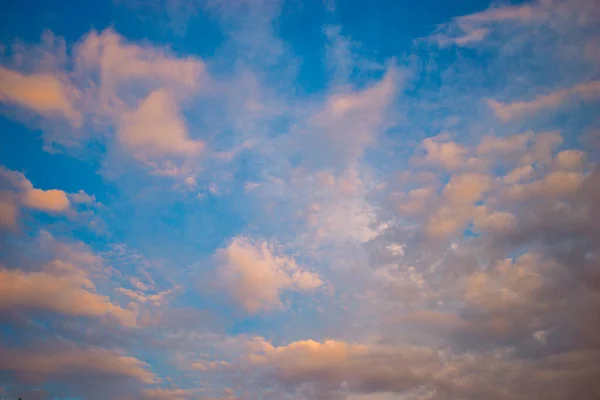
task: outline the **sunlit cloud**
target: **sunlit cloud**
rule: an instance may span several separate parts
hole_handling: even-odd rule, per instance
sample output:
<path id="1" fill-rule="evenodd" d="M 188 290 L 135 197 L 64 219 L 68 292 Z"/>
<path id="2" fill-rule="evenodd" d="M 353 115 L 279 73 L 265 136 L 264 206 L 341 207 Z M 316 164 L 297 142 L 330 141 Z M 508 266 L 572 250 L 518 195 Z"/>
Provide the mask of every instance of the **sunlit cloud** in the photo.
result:
<path id="1" fill-rule="evenodd" d="M 51 18 L 40 7 L 14 6 L 0 50 L 0 396 L 8 398 L 70 398 L 130 400 L 364 399 L 586 399 L 600 396 L 598 383 L 600 311 L 600 183 L 598 134 L 600 6 L 593 0 L 535 0 L 512 4 L 443 5 L 438 13 L 425 13 L 420 5 L 391 2 L 367 9 L 334 0 L 301 5 L 281 0 L 220 2 L 209 0 L 106 1 L 92 7 L 51 5 Z"/>

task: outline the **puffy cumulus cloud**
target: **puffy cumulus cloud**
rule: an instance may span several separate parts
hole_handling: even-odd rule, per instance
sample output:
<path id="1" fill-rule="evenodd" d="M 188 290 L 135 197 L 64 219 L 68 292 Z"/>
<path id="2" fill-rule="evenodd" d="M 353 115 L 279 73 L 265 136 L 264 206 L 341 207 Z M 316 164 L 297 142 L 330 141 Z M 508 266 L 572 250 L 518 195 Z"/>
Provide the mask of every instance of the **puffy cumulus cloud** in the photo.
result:
<path id="1" fill-rule="evenodd" d="M 37 384 L 50 381 L 61 381 L 74 382 L 73 377 L 82 376 L 104 377 L 104 379 L 118 377 L 136 380 L 142 383 L 149 384 L 156 382 L 157 378 L 149 369 L 145 363 L 133 357 L 125 356 L 118 353 L 102 349 L 92 348 L 82 348 L 71 345 L 62 345 L 58 342 L 56 345 L 33 348 L 0 348 L 0 369 L 13 375 L 17 381 Z"/>
<path id="2" fill-rule="evenodd" d="M 15 104 L 21 106 L 46 116 L 60 116 L 68 120 L 73 126 L 78 127 L 82 125 L 82 114 L 75 108 L 75 103 L 79 94 L 76 88 L 67 81 L 59 79 L 58 77 L 51 74 L 33 74 L 27 75 L 0 66 L 0 101 Z"/>
<path id="3" fill-rule="evenodd" d="M 536 294 L 542 286 L 543 281 L 541 260 L 539 254 L 526 253 L 513 262 L 512 260 L 502 260 L 484 272 L 477 272 L 468 277 L 465 292 L 465 298 L 473 307 L 482 307 L 490 311 L 502 309 L 507 310 L 517 307 L 530 306 Z"/>
<path id="4" fill-rule="evenodd" d="M 484 206 L 479 206 L 474 211 L 473 225 L 477 230 L 491 232 L 496 232 L 500 233 L 504 232 L 508 232 L 514 229 L 517 224 L 516 217 L 511 213 L 499 211 L 491 212 Z"/>
<path id="5" fill-rule="evenodd" d="M 437 188 L 433 186 L 426 186 L 410 190 L 399 199 L 398 210 L 401 214 L 412 215 L 418 214 L 428 209 L 431 204 L 431 200 L 435 198 L 437 193 Z"/>
<path id="6" fill-rule="evenodd" d="M 54 189 L 44 190 L 32 187 L 33 185 L 22 173 L 10 170 L 0 166 L 0 188 L 7 189 L 2 191 L 2 197 L 4 206 L 6 211 L 5 218 L 8 226 L 14 226 L 18 215 L 18 208 L 23 207 L 50 213 L 63 213 L 69 210 L 70 206 L 70 202 L 67 193 L 58 189 Z"/>
<path id="7" fill-rule="evenodd" d="M 310 340 L 296 341 L 284 346 L 275 346 L 259 337 L 253 350 L 244 358 L 250 367 L 263 369 L 263 374 L 270 377 L 288 390 L 298 393 L 311 393 L 316 398 L 335 398 L 330 395 L 335 390 L 349 393 L 408 392 L 428 384 L 434 375 L 443 369 L 443 365 L 437 352 L 432 349 L 413 347 L 395 347 L 375 345 L 367 345 L 335 340 L 318 341 Z"/>
<path id="8" fill-rule="evenodd" d="M 153 92 L 140 102 L 139 106 L 130 112 L 124 114 L 119 125 L 118 136 L 120 143 L 133 152 L 134 156 L 146 161 L 155 157 L 176 156 L 195 156 L 204 148 L 204 143 L 199 140 L 190 140 L 185 123 L 178 108 L 177 102 L 173 93 L 163 90 L 158 90 Z"/>
<path id="9" fill-rule="evenodd" d="M 600 97 L 600 81 L 593 81 L 582 83 L 570 88 L 561 90 L 545 95 L 539 96 L 533 100 L 529 101 L 522 101 L 506 104 L 501 103 L 493 100 L 489 102 L 490 107 L 493 109 L 497 117 L 504 121 L 508 121 L 534 115 L 543 110 L 554 110 L 574 97 L 586 100 L 594 100 Z"/>
<path id="10" fill-rule="evenodd" d="M 18 270 L 12 270 L 2 267 L 0 271 L 2 293 L 0 297 L 0 308 L 4 310 L 21 310 L 48 311 L 64 315 L 76 317 L 107 317 L 127 326 L 134 326 L 136 322 L 136 314 L 134 310 L 125 309 L 111 302 L 109 298 L 96 293 L 94 284 L 83 270 L 79 270 L 76 266 L 56 259 L 40 271 L 35 272 Z"/>
<path id="11" fill-rule="evenodd" d="M 580 170 L 584 167 L 586 156 L 585 152 L 580 150 L 570 149 L 559 152 L 555 157 L 554 161 L 557 167 L 557 168 L 565 170 Z"/>
<path id="12" fill-rule="evenodd" d="M 59 189 L 45 189 L 35 188 L 23 173 L 10 170 L 0 165 L 0 210 L 0 228 L 14 230 L 19 224 L 19 217 L 27 210 L 34 210 L 57 216 L 65 216 L 72 219 L 89 216 L 95 217 L 95 211 L 100 205 L 93 195 L 89 195 L 82 190 L 71 194 Z"/>
<path id="13" fill-rule="evenodd" d="M 464 226 L 467 221 L 472 218 L 475 202 L 482 199 L 486 191 L 490 189 L 492 181 L 490 177 L 486 175 L 477 173 L 465 173 L 453 176 L 443 190 L 443 204 L 430 218 L 426 224 L 425 229 L 428 234 L 433 237 L 444 237 L 455 233 Z"/>
<path id="14" fill-rule="evenodd" d="M 489 189 L 491 182 L 490 177 L 486 175 L 477 173 L 464 173 L 466 174 L 454 175 L 443 190 L 444 199 L 453 204 L 470 204 L 482 198 L 483 194 Z"/>
<path id="15" fill-rule="evenodd" d="M 69 199 L 64 191 L 56 189 L 44 190 L 33 188 L 25 193 L 22 198 L 22 201 L 25 206 L 35 209 L 48 212 L 62 212 L 69 208 Z"/>
<path id="16" fill-rule="evenodd" d="M 102 294 L 107 288 L 106 283 L 117 274 L 122 275 L 109 266 L 104 258 L 95 253 L 85 243 L 59 240 L 46 231 L 42 231 L 26 246 L 36 249 L 29 252 L 22 251 L 22 245 L 16 244 L 7 247 L 7 253 L 18 252 L 20 257 L 3 258 L 3 264 L 0 270 L 2 291 L 0 298 L 0 309 L 11 311 L 14 316 L 25 316 L 34 319 L 51 315 L 55 318 L 74 321 L 73 317 L 85 317 L 88 322 L 99 321 L 110 321 L 125 327 L 136 326 L 137 310 L 133 305 L 126 309 L 114 302 L 107 296 Z"/>
<path id="17" fill-rule="evenodd" d="M 514 358 L 504 351 L 476 354 L 455 354 L 446 349 L 437 349 L 419 346 L 362 344 L 336 340 L 315 341 L 303 340 L 276 347 L 262 338 L 255 338 L 254 344 L 247 354 L 239 359 L 235 371 L 250 369 L 260 378 L 261 385 L 275 385 L 279 390 L 266 392 L 259 387 L 246 386 L 244 392 L 248 397 L 273 394 L 275 398 L 286 396 L 302 399 L 420 398 L 439 399 L 451 398 L 476 399 L 483 397 L 496 400 L 509 398 L 526 399 L 541 393 L 557 400 L 575 395 L 597 392 L 593 377 L 598 368 L 593 364 L 599 357 L 594 353 L 587 356 L 580 352 L 569 352 L 558 355 L 546 355 L 533 359 Z M 514 373 L 526 368 L 530 373 L 526 375 Z"/>
<path id="18" fill-rule="evenodd" d="M 106 156 L 114 155 L 112 143 L 120 143 L 135 158 L 144 162 L 153 170 L 180 171 L 181 158 L 193 158 L 204 146 L 202 141 L 189 139 L 185 121 L 181 111 L 181 103 L 197 93 L 206 77 L 204 62 L 195 57 L 178 55 L 164 47 L 129 42 L 113 30 L 109 28 L 101 32 L 91 31 L 80 40 L 67 52 L 65 43 L 51 35 L 53 40 L 62 43 L 62 47 L 48 45 L 42 51 L 35 46 L 15 46 L 11 61 L 19 70 L 0 69 L 0 101 L 15 103 L 46 115 L 61 115 L 70 121 L 74 129 L 59 129 L 44 125 L 46 145 L 58 144 L 61 150 L 76 152 L 91 143 L 99 144 L 108 149 Z M 164 162 L 158 165 L 147 160 L 161 156 Z M 18 61 L 23 59 L 31 61 L 25 65 Z M 43 72 L 24 73 L 28 69 Z M 49 64 L 46 59 L 56 60 Z M 122 152 L 114 157 L 123 157 Z"/>
<path id="19" fill-rule="evenodd" d="M 581 187 L 584 180 L 584 174 L 580 172 L 556 171 L 548 174 L 539 180 L 524 184 L 516 184 L 503 190 L 503 194 L 506 198 L 516 200 L 524 200 L 537 197 L 564 198 L 576 194 Z"/>
<path id="20" fill-rule="evenodd" d="M 513 259 L 501 260 L 469 275 L 465 281 L 460 292 L 464 305 L 456 317 L 453 313 L 444 320 L 437 317 L 428 320 L 420 319 L 425 326 L 441 325 L 454 330 L 455 340 L 469 346 L 466 341 L 471 340 L 475 343 L 497 346 L 501 344 L 511 346 L 517 354 L 527 354 L 532 351 L 563 352 L 555 348 L 567 338 L 573 346 L 568 351 L 584 346 L 590 352 L 597 352 L 597 343 L 589 340 L 589 335 L 597 326 L 597 321 L 581 323 L 574 322 L 580 315 L 596 312 L 600 304 L 596 297 L 595 290 L 586 285 L 580 286 L 574 282 L 580 279 L 578 271 L 573 271 L 571 262 L 546 254 L 530 252 Z M 561 285 L 561 280 L 570 284 Z M 587 269 L 585 263 L 579 266 Z M 595 279 L 588 275 L 586 279 Z"/>
<path id="21" fill-rule="evenodd" d="M 254 242 L 247 238 L 241 237 L 235 237 L 227 247 L 217 251 L 216 258 L 219 265 L 217 271 L 221 283 L 230 296 L 234 298 L 244 309 L 250 313 L 282 308 L 281 294 L 285 291 L 297 291 L 310 292 L 322 286 L 323 282 L 318 275 L 297 264 L 294 259 L 284 255 L 277 255 L 269 244 L 265 242 Z"/>
<path id="22" fill-rule="evenodd" d="M 563 143 L 563 139 L 561 133 L 557 131 L 548 131 L 546 132 L 541 132 L 536 134 L 533 140 L 533 144 L 523 157 L 521 160 L 521 164 L 530 164 L 535 163 L 545 166 L 551 163 L 554 153 Z"/>
<path id="23" fill-rule="evenodd" d="M 438 136 L 424 139 L 422 144 L 426 152 L 426 154 L 422 161 L 427 164 L 438 165 L 452 171 L 461 168 L 465 163 L 465 158 L 467 154 L 467 149 L 455 142 L 449 140 L 448 135 L 440 135 Z"/>

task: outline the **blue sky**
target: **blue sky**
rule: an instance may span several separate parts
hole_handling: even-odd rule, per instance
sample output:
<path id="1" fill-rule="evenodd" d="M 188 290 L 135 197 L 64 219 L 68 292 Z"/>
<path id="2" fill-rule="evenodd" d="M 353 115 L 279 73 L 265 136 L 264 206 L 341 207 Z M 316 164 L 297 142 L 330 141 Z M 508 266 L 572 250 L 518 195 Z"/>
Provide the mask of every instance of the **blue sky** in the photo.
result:
<path id="1" fill-rule="evenodd" d="M 598 321 L 590 316 L 600 314 L 600 174 L 600 121 L 596 113 L 600 100 L 600 7 L 595 0 L 534 0 L 529 2 L 445 1 L 409 1 L 157 0 L 118 0 L 87 3 L 28 1 L 0 6 L 0 393 L 6 399 L 228 400 L 255 399 L 441 400 L 446 399 L 590 399 L 600 396 Z"/>

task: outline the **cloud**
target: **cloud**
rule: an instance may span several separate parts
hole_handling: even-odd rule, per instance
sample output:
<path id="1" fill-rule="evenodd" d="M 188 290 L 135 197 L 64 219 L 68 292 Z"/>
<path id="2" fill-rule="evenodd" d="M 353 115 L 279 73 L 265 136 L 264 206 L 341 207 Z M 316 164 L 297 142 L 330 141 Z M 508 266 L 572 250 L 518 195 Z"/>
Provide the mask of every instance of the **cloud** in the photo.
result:
<path id="1" fill-rule="evenodd" d="M 313 291 L 324 284 L 318 275 L 297 264 L 294 259 L 284 255 L 276 255 L 267 242 L 254 242 L 244 237 L 236 237 L 231 242 L 228 247 L 217 251 L 216 255 L 219 265 L 217 271 L 220 280 L 227 293 L 232 297 L 249 313 L 256 313 L 260 311 L 268 311 L 284 307 L 280 297 L 283 291 L 295 291 L 308 292 Z"/>
<path id="2" fill-rule="evenodd" d="M 183 165 L 201 152 L 205 145 L 203 141 L 190 138 L 186 121 L 181 110 L 182 102 L 195 95 L 207 78 L 204 62 L 194 57 L 177 56 L 167 49 L 155 46 L 130 43 L 110 28 L 99 33 L 92 30 L 74 48 L 75 76 L 85 77 L 95 83 L 85 89 L 88 100 L 86 107 L 97 123 L 95 127 L 114 126 L 116 131 L 116 141 L 126 150 L 123 154 L 114 152 L 108 155 L 115 158 L 111 164 L 116 165 L 115 160 L 127 153 L 148 167 L 150 171 L 163 175 L 189 175 L 195 173 Z"/>
<path id="3" fill-rule="evenodd" d="M 0 370 L 7 371 L 15 375 L 19 381 L 38 382 L 64 380 L 71 376 L 90 374 L 94 376 L 107 378 L 113 376 L 129 378 L 148 384 L 154 383 L 157 378 L 148 368 L 146 364 L 135 358 L 121 355 L 117 353 L 103 349 L 83 348 L 72 346 L 47 346 L 36 349 L 0 348 Z"/>
<path id="4" fill-rule="evenodd" d="M 204 143 L 199 140 L 190 140 L 185 123 L 178 108 L 177 102 L 173 94 L 164 90 L 157 90 L 148 95 L 135 110 L 124 114 L 119 125 L 118 137 L 121 144 L 132 151 L 135 156 L 143 160 L 166 156 L 195 156 L 204 148 Z"/>
<path id="5" fill-rule="evenodd" d="M 541 15 L 536 14 L 536 8 L 530 4 L 524 4 L 522 5 L 507 6 L 490 8 L 481 12 L 471 14 L 457 18 L 459 24 L 464 25 L 479 23 L 483 23 L 507 21 L 513 20 L 527 22 Z"/>
<path id="6" fill-rule="evenodd" d="M 475 229 L 482 231 L 500 233 L 510 232 L 510 231 L 514 230 L 517 225 L 516 217 L 512 214 L 507 212 L 500 212 L 498 211 L 490 213 L 485 206 L 480 206 L 475 209 L 473 223 Z"/>
<path id="7" fill-rule="evenodd" d="M 477 148 L 477 153 L 482 154 L 499 154 L 504 155 L 517 153 L 525 150 L 530 140 L 532 140 L 534 136 L 533 132 L 527 132 L 522 134 L 505 137 L 488 136 L 484 136 L 480 144 Z"/>
<path id="8" fill-rule="evenodd" d="M 332 92 L 328 97 L 322 109 L 310 117 L 305 131 L 301 132 L 299 138 L 303 143 L 308 137 L 313 145 L 315 140 L 318 146 L 326 146 L 328 160 L 332 157 L 343 162 L 360 158 L 368 147 L 376 143 L 378 136 L 386 126 L 389 120 L 388 109 L 398 91 L 402 76 L 402 72 L 396 66 L 390 66 L 381 80 L 365 88 L 351 91 L 349 90 Z"/>
<path id="9" fill-rule="evenodd" d="M 577 193 L 584 181 L 584 175 L 580 172 L 556 171 L 550 173 L 540 180 L 525 184 L 518 184 L 504 189 L 503 195 L 508 199 L 517 200 L 525 200 L 536 197 L 549 197 L 554 199 L 567 197 Z"/>
<path id="10" fill-rule="evenodd" d="M 435 187 L 431 186 L 427 186 L 408 191 L 398 206 L 398 210 L 401 214 L 414 215 L 426 210 L 435 196 L 437 191 Z"/>
<path id="11" fill-rule="evenodd" d="M 279 383 L 289 387 L 299 387 L 304 384 L 314 385 L 323 392 L 345 385 L 353 393 L 398 392 L 408 391 L 426 384 L 435 372 L 441 370 L 442 366 L 435 351 L 423 348 L 393 348 L 382 346 L 370 346 L 333 340 L 329 340 L 321 342 L 312 340 L 297 341 L 284 346 L 276 347 L 263 340 L 260 350 L 248 356 L 250 365 L 266 367 Z"/>
<path id="12" fill-rule="evenodd" d="M 563 139 L 561 133 L 557 131 L 550 131 L 546 132 L 537 133 L 534 138 L 532 147 L 522 158 L 520 162 L 523 164 L 530 164 L 535 163 L 543 166 L 548 165 L 552 162 L 553 154 L 559 146 L 563 143 Z"/>
<path id="13" fill-rule="evenodd" d="M 149 400 L 184 400 L 192 398 L 197 398 L 198 394 L 201 390 L 181 389 L 175 389 L 156 388 L 152 389 L 142 389 L 142 398 Z"/>
<path id="14" fill-rule="evenodd" d="M 522 306 L 530 302 L 543 284 L 540 268 L 541 261 L 539 255 L 532 253 L 526 253 L 513 262 L 511 259 L 501 261 L 484 272 L 476 272 L 468 278 L 465 294 L 466 300 L 474 306 L 487 308 L 489 310 L 505 309 Z"/>
<path id="15" fill-rule="evenodd" d="M 586 153 L 580 150 L 570 149 L 559 152 L 555 157 L 555 162 L 558 168 L 565 170 L 579 170 L 583 169 L 585 163 L 586 157 Z"/>
<path id="16" fill-rule="evenodd" d="M 149 303 L 155 306 L 160 306 L 165 304 L 168 297 L 171 296 L 176 289 L 180 289 L 179 287 L 172 289 L 163 291 L 153 294 L 141 293 L 140 291 L 136 291 L 120 287 L 116 291 L 130 298 L 130 299 L 139 303 Z"/>
<path id="17" fill-rule="evenodd" d="M 69 199 L 64 191 L 55 189 L 47 190 L 42 190 L 34 188 L 25 192 L 22 198 L 22 201 L 25 206 L 35 209 L 48 212 L 62 212 L 69 208 Z"/>
<path id="18" fill-rule="evenodd" d="M 111 29 L 107 29 L 99 33 L 94 31 L 87 34 L 84 38 L 75 48 L 75 60 L 77 73 L 87 75 L 98 73 L 99 86 L 98 101 L 102 111 L 110 113 L 121 111 L 123 104 L 130 104 L 131 98 L 124 89 L 133 89 L 135 84 L 142 84 L 145 89 L 155 90 L 162 87 L 176 89 L 183 93 L 193 92 L 197 89 L 203 76 L 205 68 L 203 62 L 193 57 L 185 57 L 179 58 L 158 47 L 146 45 L 146 46 L 129 43 L 121 36 Z"/>
<path id="19" fill-rule="evenodd" d="M 472 216 L 474 208 L 474 203 L 482 198 L 485 193 L 491 186 L 491 179 L 489 176 L 477 173 L 464 173 L 466 174 L 453 175 L 443 191 L 443 205 L 430 217 L 425 226 L 426 233 L 433 237 L 444 237 L 457 232 Z"/>
<path id="20" fill-rule="evenodd" d="M 27 207 L 36 210 L 51 213 L 63 213 L 69 210 L 70 204 L 69 198 L 64 191 L 57 189 L 41 190 L 43 189 L 34 188 L 32 183 L 21 173 L 4 168 L 0 165 L 0 183 L 5 186 L 11 191 L 6 191 L 3 199 L 7 212 L 6 220 L 16 222 L 16 218 L 18 212 L 9 212 L 11 209 L 16 210 L 20 207 Z"/>
<path id="21" fill-rule="evenodd" d="M 543 1 L 506 6 L 496 5 L 482 12 L 454 19 L 437 32 L 456 47 L 417 49 L 406 57 L 414 73 L 407 75 L 395 62 L 379 63 L 391 54 L 350 41 L 352 27 L 328 28 L 326 59 L 325 80 L 307 71 L 322 71 L 293 37 L 285 42 L 274 33 L 288 31 L 288 16 L 298 10 L 272 1 L 209 4 L 205 10 L 222 26 L 225 39 L 206 60 L 187 55 L 186 41 L 168 48 L 128 40 L 111 30 L 90 33 L 68 52 L 59 69 L 26 66 L 11 58 L 11 68 L 26 76 L 44 73 L 70 80 L 82 95 L 76 103 L 93 148 L 109 154 L 90 158 L 119 169 L 116 176 L 139 180 L 136 171 L 177 175 L 182 183 L 155 184 L 162 179 L 148 177 L 136 185 L 102 195 L 104 206 L 93 210 L 103 214 L 112 229 L 101 238 L 71 227 L 69 218 L 53 219 L 47 230 L 88 240 L 107 262 L 84 261 L 94 257 L 31 241 L 35 223 L 5 234 L 0 282 L 17 282 L 26 290 L 5 292 L 2 309 L 12 335 L 3 338 L 7 349 L 24 347 L 23 354 L 53 354 L 44 343 L 55 344 L 57 358 L 70 340 L 83 352 L 107 352 L 111 367 L 122 363 L 123 347 L 135 351 L 137 374 L 84 371 L 102 362 L 90 357 L 86 365 L 58 360 L 59 373 L 42 372 L 47 397 L 259 399 L 478 399 L 505 400 L 585 398 L 598 394 L 598 321 L 599 255 L 600 181 L 593 149 L 578 145 L 577 136 L 598 124 L 588 109 L 569 108 L 564 119 L 535 118 L 547 109 L 567 106 L 571 99 L 596 98 L 596 94 L 577 88 L 597 71 L 587 49 L 595 32 L 594 0 Z M 39 208 L 67 198 L 70 210 L 95 204 L 93 195 L 36 189 L 21 173 L 2 174 L 0 201 L 6 224 L 15 227 L 19 213 L 27 212 L 24 198 Z M 491 113 L 485 99 L 498 98 L 500 110 L 512 115 L 511 105 L 541 100 L 542 108 L 529 107 L 517 120 L 529 130 L 516 130 Z M 191 289 L 199 275 L 249 314 L 243 316 Z M 9 370 L 10 396 L 23 386 Z M 366 61 L 355 52 L 375 50 L 378 62 Z M 138 249 L 130 253 L 111 243 L 116 239 Z M 152 360 L 153 370 L 171 375 L 154 376 L 140 359 Z M 102 386 L 78 393 L 70 388 L 96 383 Z M 208 266 L 188 262 L 214 255 Z M 558 87 L 569 94 L 545 100 Z M 270 239 L 258 240 L 238 234 L 242 231 Z M 319 23 L 306 31 L 323 32 Z M 182 1 L 178 10 L 194 9 Z M 451 128 L 453 133 L 429 136 Z M 281 10 L 285 18 L 272 19 Z"/>
<path id="22" fill-rule="evenodd" d="M 14 200 L 11 196 L 5 195 L 0 194 L 0 228 L 9 229 L 16 227 L 19 214 L 19 210 Z"/>
<path id="23" fill-rule="evenodd" d="M 454 38 L 447 38 L 442 36 L 438 37 L 438 43 L 443 46 L 445 45 L 454 44 L 460 46 L 466 46 L 471 44 L 480 42 L 486 38 L 489 34 L 489 30 L 485 28 L 478 28 L 471 30 L 467 33 L 462 36 Z"/>
<path id="24" fill-rule="evenodd" d="M 70 201 L 74 203 L 75 204 L 85 204 L 89 206 L 92 205 L 99 205 L 101 204 L 96 201 L 96 199 L 95 195 L 90 195 L 85 192 L 86 191 L 81 190 L 76 193 L 70 194 L 69 197 Z"/>
<path id="25" fill-rule="evenodd" d="M 180 56 L 165 47 L 129 42 L 110 28 L 100 32 L 92 30 L 67 51 L 65 43 L 49 33 L 44 35 L 45 47 L 41 50 L 34 46 L 15 45 L 11 60 L 17 69 L 50 72 L 26 73 L 0 67 L 0 100 L 20 104 L 45 115 L 57 114 L 67 118 L 76 130 L 44 124 L 46 144 L 51 148 L 57 143 L 60 150 L 75 153 L 93 143 L 109 150 L 105 156 L 111 157 L 111 165 L 123 166 L 115 160 L 129 154 L 141 161 L 152 171 L 174 174 L 181 170 L 182 158 L 191 159 L 205 146 L 203 141 L 189 139 L 185 119 L 181 112 L 182 102 L 196 95 L 207 78 L 204 61 L 192 56 Z M 115 154 L 113 143 L 121 143 L 129 152 Z M 63 43 L 57 49 L 53 42 Z M 31 60 L 24 65 L 19 60 Z M 46 59 L 56 60 L 49 64 Z M 157 157 L 163 158 L 159 163 Z"/>
<path id="26" fill-rule="evenodd" d="M 547 13 L 543 6 L 527 4 L 515 5 L 493 6 L 483 11 L 454 18 L 450 23 L 441 25 L 438 29 L 438 33 L 432 35 L 431 39 L 441 46 L 455 45 L 462 46 L 475 45 L 487 39 L 494 27 L 499 24 L 514 23 L 519 23 L 526 24 L 538 19 L 544 18 Z"/>
<path id="27" fill-rule="evenodd" d="M 534 174 L 534 168 L 530 165 L 526 165 L 522 166 L 516 167 L 509 172 L 503 177 L 503 181 L 508 184 L 513 184 L 518 183 L 529 180 Z"/>
<path id="28" fill-rule="evenodd" d="M 558 108 L 573 99 L 579 98 L 590 101 L 597 99 L 600 95 L 600 81 L 591 81 L 576 85 L 570 88 L 556 91 L 549 94 L 541 95 L 530 101 L 520 101 L 506 104 L 493 100 L 488 101 L 489 106 L 493 109 L 497 117 L 505 122 L 531 116 L 545 110 L 552 111 Z"/>
<path id="29" fill-rule="evenodd" d="M 74 317 L 109 317 L 126 326 L 136 326 L 136 311 L 128 310 L 110 302 L 109 298 L 95 293 L 95 286 L 84 271 L 77 270 L 75 266 L 57 260 L 48 265 L 43 271 L 31 272 L 1 268 L 0 273 L 1 280 L 0 308 L 6 310 L 44 310 Z"/>
<path id="30" fill-rule="evenodd" d="M 459 168 L 463 166 L 465 162 L 465 157 L 467 153 L 467 149 L 456 143 L 447 139 L 445 135 L 427 138 L 423 140 L 422 144 L 426 151 L 426 154 L 422 161 L 423 163 L 441 166 L 451 171 Z"/>
<path id="31" fill-rule="evenodd" d="M 79 94 L 77 90 L 67 81 L 62 81 L 57 77 L 51 74 L 33 74 L 27 75 L 0 66 L 0 102 L 5 102 L 15 104 L 29 109 L 45 116 L 60 116 L 66 119 L 76 128 L 81 126 L 82 122 L 82 114 L 76 108 L 74 104 Z"/>

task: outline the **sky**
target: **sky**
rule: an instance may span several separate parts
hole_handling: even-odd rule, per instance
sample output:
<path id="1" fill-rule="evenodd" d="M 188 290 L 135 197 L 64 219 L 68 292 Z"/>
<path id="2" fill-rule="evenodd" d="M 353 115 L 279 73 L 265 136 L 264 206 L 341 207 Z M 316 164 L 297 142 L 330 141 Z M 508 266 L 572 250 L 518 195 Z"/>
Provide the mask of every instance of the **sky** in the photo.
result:
<path id="1" fill-rule="evenodd" d="M 546 0 L 489 2 L 485 0 L 358 1 L 326 0 L 99 0 L 92 2 L 27 0 L 0 4 L 0 395 L 2 399 L 49 400 L 525 400 L 600 399 L 600 116 L 600 3 L 595 0 Z"/>

